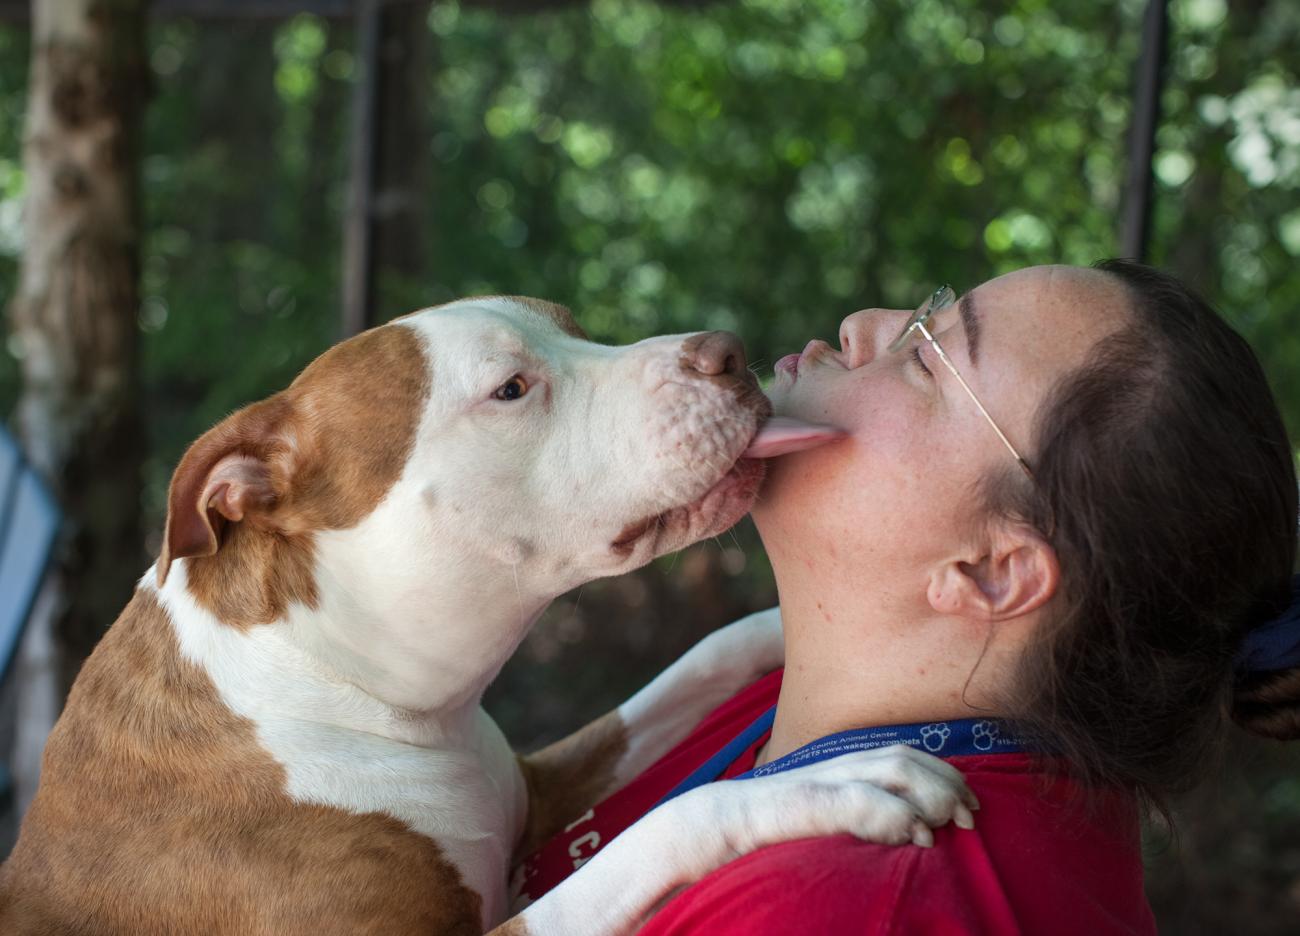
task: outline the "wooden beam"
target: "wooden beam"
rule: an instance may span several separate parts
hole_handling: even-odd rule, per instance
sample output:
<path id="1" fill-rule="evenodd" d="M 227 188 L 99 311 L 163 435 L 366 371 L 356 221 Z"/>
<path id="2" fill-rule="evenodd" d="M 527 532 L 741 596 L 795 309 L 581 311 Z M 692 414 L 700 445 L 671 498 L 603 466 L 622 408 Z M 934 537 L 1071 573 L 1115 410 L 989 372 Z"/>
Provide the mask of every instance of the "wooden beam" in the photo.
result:
<path id="1" fill-rule="evenodd" d="M 359 68 L 353 90 L 348 200 L 344 225 L 342 284 L 342 336 L 351 336 L 369 327 L 374 311 L 374 192 L 376 163 L 379 51 L 380 15 L 384 0 L 358 0 L 356 15 L 356 52 Z"/>
<path id="2" fill-rule="evenodd" d="M 355 0 L 152 0 L 151 18 L 190 17 L 214 20 L 229 19 L 283 19 L 302 13 L 310 13 L 327 18 L 346 18 L 354 12 Z M 31 0 L 0 0 L 0 21 L 25 21 L 30 19 Z"/>
<path id="3" fill-rule="evenodd" d="M 159 15 L 194 17 L 209 19 L 232 18 L 283 18 L 303 13 L 308 13 L 327 18 L 343 18 L 352 14 L 355 3 L 351 0 L 153 0 Z"/>
<path id="4" fill-rule="evenodd" d="M 1167 42 L 1167 0 L 1149 0 L 1143 23 L 1142 48 L 1136 70 L 1133 117 L 1130 129 L 1128 169 L 1121 234 L 1121 255 L 1141 261 L 1146 259 L 1149 247 L 1155 137 L 1160 118 L 1160 110 Z"/>
<path id="5" fill-rule="evenodd" d="M 194 18 L 208 20 L 253 19 L 285 19 L 301 13 L 309 13 L 323 18 L 346 19 L 355 16 L 360 0 L 153 0 L 150 13 L 152 18 Z M 527 14 L 583 5 L 588 0 L 467 0 L 467 4 L 512 14 Z M 31 0 L 0 0 L 0 21 L 29 21 Z M 717 4 L 725 0 L 660 0 L 661 5 L 671 7 L 698 8 Z M 419 0 L 390 0 L 390 2 L 419 2 Z"/>
<path id="6" fill-rule="evenodd" d="M 430 5 L 428 1 L 411 4 L 386 4 L 381 11 L 376 100 L 372 263 L 375 271 L 375 301 L 369 313 L 372 325 L 408 309 L 388 306 L 380 283 L 387 277 L 398 277 L 398 282 L 426 283 L 430 280 L 428 246 L 432 233 L 430 182 L 433 160 L 418 157 L 419 147 L 431 138 L 429 96 L 436 36 L 426 27 Z"/>

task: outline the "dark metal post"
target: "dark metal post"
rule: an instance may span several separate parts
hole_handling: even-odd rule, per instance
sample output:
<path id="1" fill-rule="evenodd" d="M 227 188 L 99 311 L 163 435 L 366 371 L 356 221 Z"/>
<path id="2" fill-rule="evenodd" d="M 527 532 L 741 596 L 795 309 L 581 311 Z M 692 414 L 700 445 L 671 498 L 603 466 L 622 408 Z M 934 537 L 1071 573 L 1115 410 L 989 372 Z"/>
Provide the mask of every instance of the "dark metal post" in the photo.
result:
<path id="1" fill-rule="evenodd" d="M 1121 255 L 1138 260 L 1145 260 L 1148 246 L 1153 184 L 1152 162 L 1155 144 L 1155 135 L 1160 116 L 1160 100 L 1163 83 L 1167 41 L 1167 0 L 1149 0 L 1144 17 L 1142 47 L 1136 70 L 1133 118 L 1130 129 L 1128 168 L 1121 237 Z"/>
<path id="2" fill-rule="evenodd" d="M 149 13 L 150 17 L 168 18 L 195 17 L 211 20 L 268 19 L 283 19 L 305 12 L 326 18 L 339 19 L 352 15 L 354 0 L 151 0 Z M 28 21 L 31 17 L 31 0 L 0 0 L 0 21 Z"/>
<path id="3" fill-rule="evenodd" d="M 344 231 L 342 330 L 345 337 L 358 333 L 371 325 L 374 312 L 374 268 L 373 245 L 377 126 L 380 14 L 383 0 L 359 0 L 356 13 L 356 58 L 358 70 L 353 92 L 349 192 Z"/>

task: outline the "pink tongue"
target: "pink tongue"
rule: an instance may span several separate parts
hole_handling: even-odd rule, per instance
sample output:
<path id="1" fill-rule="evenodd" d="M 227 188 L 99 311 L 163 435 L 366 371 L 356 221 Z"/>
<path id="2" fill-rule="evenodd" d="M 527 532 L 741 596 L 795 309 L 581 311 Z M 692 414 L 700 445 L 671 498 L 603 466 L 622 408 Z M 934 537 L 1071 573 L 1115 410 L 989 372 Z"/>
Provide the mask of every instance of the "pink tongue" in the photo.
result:
<path id="1" fill-rule="evenodd" d="M 787 417 L 772 417 L 757 433 L 742 457 L 757 458 L 769 458 L 807 449 L 844 437 L 846 433 L 832 427 L 803 421 Z"/>

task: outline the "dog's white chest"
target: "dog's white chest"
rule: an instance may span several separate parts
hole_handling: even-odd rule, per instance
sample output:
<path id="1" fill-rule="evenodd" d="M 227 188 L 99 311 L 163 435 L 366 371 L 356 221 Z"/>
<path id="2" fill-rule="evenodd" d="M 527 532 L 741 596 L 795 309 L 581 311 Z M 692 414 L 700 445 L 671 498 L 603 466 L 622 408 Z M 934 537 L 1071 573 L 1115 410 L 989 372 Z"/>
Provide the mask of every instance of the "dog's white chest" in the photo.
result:
<path id="1" fill-rule="evenodd" d="M 256 719 L 258 739 L 287 770 L 287 792 L 296 801 L 329 805 L 356 813 L 381 812 L 399 819 L 413 830 L 430 837 L 483 901 L 485 926 L 503 919 L 507 905 L 506 880 L 511 854 L 525 818 L 526 790 L 514 756 L 494 723 L 480 710 L 477 714 L 476 748 L 429 748 L 333 728 L 286 723 L 276 718 Z"/>
<path id="2" fill-rule="evenodd" d="M 243 632 L 221 624 L 185 593 L 183 571 L 178 567 L 158 595 L 174 624 L 182 653 L 208 673 L 224 705 L 254 725 L 258 742 L 286 771 L 286 793 L 297 802 L 327 805 L 355 813 L 384 812 L 433 840 L 482 900 L 485 927 L 504 918 L 507 906 L 506 880 L 512 848 L 523 827 L 527 805 L 526 788 L 514 754 L 495 723 L 477 706 L 457 717 L 426 721 L 395 718 L 391 709 L 357 689 L 327 679 L 277 625 Z"/>

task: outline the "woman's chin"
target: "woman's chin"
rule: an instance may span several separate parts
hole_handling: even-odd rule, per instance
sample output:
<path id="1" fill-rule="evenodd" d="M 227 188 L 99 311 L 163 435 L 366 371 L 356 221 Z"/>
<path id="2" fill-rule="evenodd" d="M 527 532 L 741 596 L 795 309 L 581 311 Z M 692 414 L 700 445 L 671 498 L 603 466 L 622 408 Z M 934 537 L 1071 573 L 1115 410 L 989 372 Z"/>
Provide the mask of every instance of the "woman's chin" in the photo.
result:
<path id="1" fill-rule="evenodd" d="M 842 485 L 836 480 L 846 469 L 843 448 L 849 440 L 766 459 L 766 474 L 750 513 L 766 540 L 765 525 L 773 536 L 794 536 L 802 528 L 810 528 L 829 510 L 842 512 L 841 491 Z"/>

